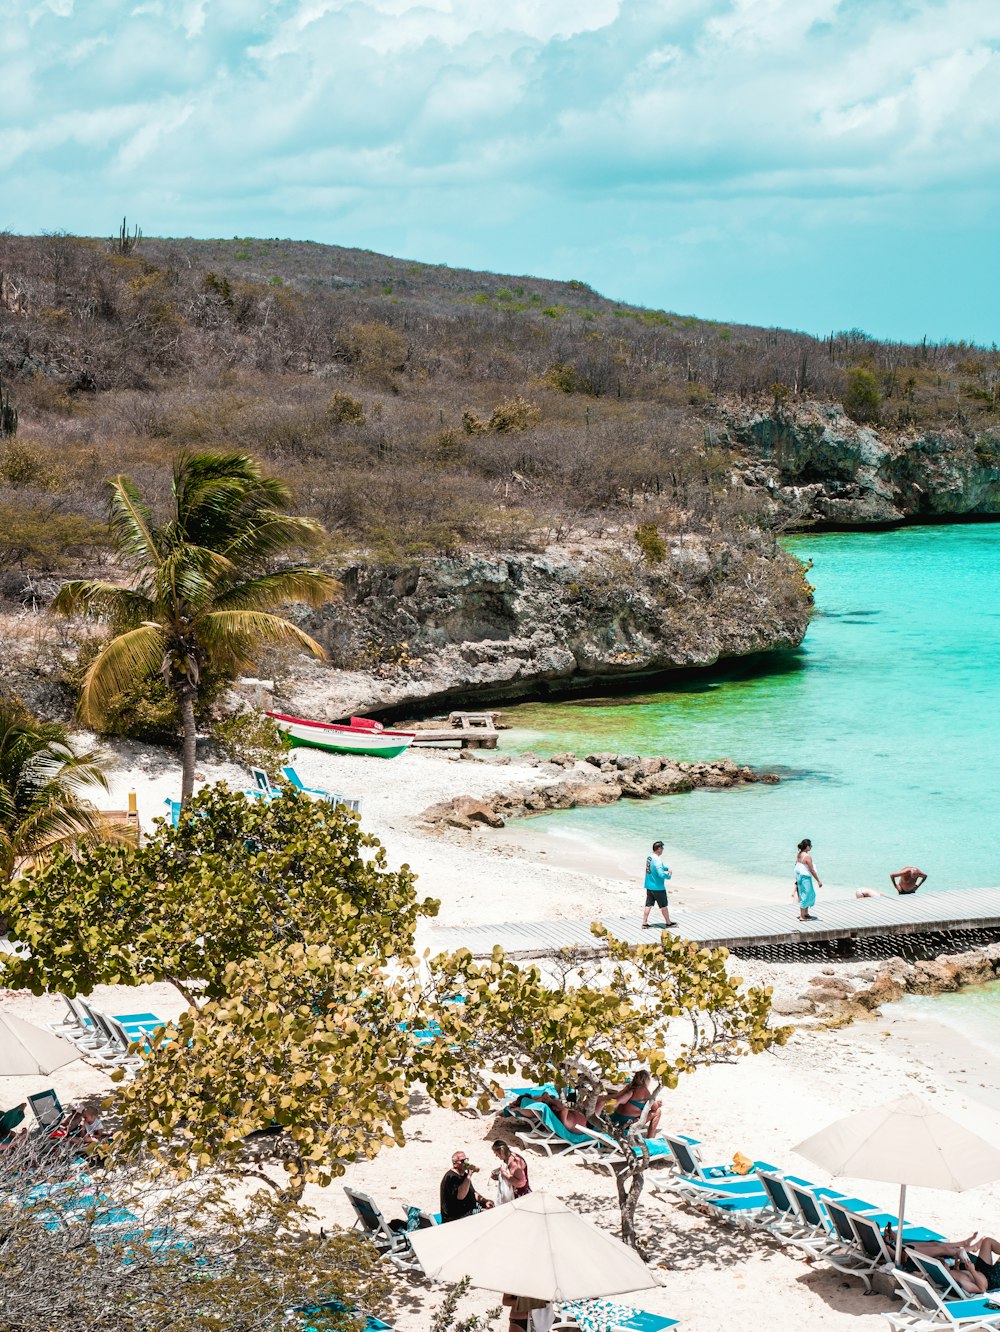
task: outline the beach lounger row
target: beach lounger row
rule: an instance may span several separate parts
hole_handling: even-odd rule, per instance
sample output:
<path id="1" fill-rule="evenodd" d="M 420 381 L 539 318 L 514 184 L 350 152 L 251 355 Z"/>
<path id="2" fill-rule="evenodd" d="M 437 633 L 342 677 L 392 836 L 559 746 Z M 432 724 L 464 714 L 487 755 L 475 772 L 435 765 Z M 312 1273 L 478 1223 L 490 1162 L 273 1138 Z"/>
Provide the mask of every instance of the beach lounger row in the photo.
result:
<path id="1" fill-rule="evenodd" d="M 62 995 L 68 1015 L 61 1022 L 47 1024 L 53 1032 L 73 1042 L 85 1058 L 91 1059 L 102 1066 L 133 1071 L 142 1062 L 135 1046 L 158 1028 L 165 1025 L 164 1021 L 151 1012 L 110 1015 L 93 1007 L 81 996 L 74 999 Z"/>
<path id="2" fill-rule="evenodd" d="M 996 1329 L 1000 1332 L 1000 1300 L 970 1299 L 943 1262 L 907 1249 L 908 1244 L 942 1239 L 936 1231 L 917 1225 L 904 1225 L 903 1243 L 908 1261 L 919 1270 L 919 1276 L 896 1269 L 893 1249 L 883 1234 L 887 1224 L 896 1229 L 899 1218 L 866 1201 L 782 1172 L 757 1161 L 752 1172 L 740 1178 L 725 1166 L 706 1168 L 690 1141 L 667 1138 L 679 1161 L 676 1174 L 652 1187 L 654 1195 L 693 1204 L 749 1231 L 759 1231 L 810 1260 L 822 1262 L 847 1276 L 857 1277 L 870 1292 L 876 1272 L 890 1274 L 897 1284 L 904 1307 L 885 1315 L 896 1332 L 926 1332 L 951 1327 Z"/>

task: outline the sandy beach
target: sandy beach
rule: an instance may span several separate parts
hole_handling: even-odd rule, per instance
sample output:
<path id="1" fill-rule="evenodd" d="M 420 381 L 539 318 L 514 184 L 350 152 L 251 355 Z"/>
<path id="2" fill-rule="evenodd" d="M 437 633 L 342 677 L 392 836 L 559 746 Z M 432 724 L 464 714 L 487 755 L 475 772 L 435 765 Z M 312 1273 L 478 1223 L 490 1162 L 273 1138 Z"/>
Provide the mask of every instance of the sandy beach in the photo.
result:
<path id="1" fill-rule="evenodd" d="M 663 1126 L 700 1137 L 706 1162 L 728 1162 L 736 1150 L 812 1179 L 818 1172 L 792 1150 L 796 1143 L 841 1114 L 915 1090 L 995 1140 L 1000 1130 L 1000 1079 L 988 1050 L 928 1016 L 926 1007 L 902 1002 L 873 1021 L 838 1030 L 803 1030 L 781 1051 L 702 1071 L 665 1096 Z M 391 865 L 407 862 L 419 875 L 418 889 L 441 901 L 440 922 L 447 925 L 628 911 L 640 904 L 635 868 L 609 854 L 534 830 L 527 821 L 499 831 L 429 833 L 416 818 L 427 805 L 460 794 L 482 794 L 547 779 L 546 771 L 519 763 L 463 760 L 449 752 L 412 752 L 392 762 L 298 750 L 294 760 L 305 781 L 362 798 L 363 824 L 385 843 Z M 694 1332 L 730 1332 L 736 1320 L 745 1328 L 872 1329 L 885 1326 L 879 1312 L 892 1306 L 881 1296 L 864 1297 L 861 1285 L 818 1264 L 813 1268 L 766 1241 L 646 1195 L 638 1222 L 662 1288 L 636 1297 L 637 1306 L 677 1318 Z M 405 1148 L 385 1150 L 376 1160 L 351 1167 L 343 1181 L 372 1194 L 389 1216 L 400 1215 L 403 1201 L 437 1211 L 438 1185 L 453 1150 L 463 1147 L 486 1175 L 493 1162 L 485 1136 L 491 1123 L 444 1111 L 415 1096 Z M 119 809 L 135 789 L 142 823 L 147 832 L 179 785 L 178 767 L 170 757 L 137 745 L 115 745 L 112 793 L 98 803 Z M 612 1180 L 583 1166 L 528 1153 L 533 1187 L 553 1192 L 611 1230 L 618 1216 Z M 912 1190 L 907 1215 L 950 1236 L 997 1230 L 1000 1184 L 964 1196 Z M 673 887 L 677 909 L 788 895 L 784 880 L 708 882 L 686 866 Z M 64 1102 L 111 1091 L 107 1075 L 81 1060 L 37 1085 L 26 1079 L 0 1078 L 0 1105 L 12 1105 L 51 1084 Z M 402 1332 L 422 1331 L 443 1290 L 401 1277 L 393 1307 L 380 1311 Z M 170 1019 L 182 1008 L 180 996 L 167 984 L 136 991 L 106 987 L 95 992 L 98 1003 L 114 1012 L 140 1005 Z M 3 1009 L 37 1022 L 60 1020 L 62 1005 L 56 997 L 3 992 Z M 308 1190 L 308 1202 L 325 1221 L 349 1225 L 353 1219 L 341 1188 Z M 734 962 L 741 976 L 801 985 L 817 964 L 784 968 Z M 897 1191 L 891 1186 L 843 1179 L 839 1185 L 894 1211 Z M 200 765 L 200 778 L 247 785 L 247 775 L 233 766 Z M 481 1311 L 497 1302 L 485 1292 L 470 1292 L 466 1308 Z"/>

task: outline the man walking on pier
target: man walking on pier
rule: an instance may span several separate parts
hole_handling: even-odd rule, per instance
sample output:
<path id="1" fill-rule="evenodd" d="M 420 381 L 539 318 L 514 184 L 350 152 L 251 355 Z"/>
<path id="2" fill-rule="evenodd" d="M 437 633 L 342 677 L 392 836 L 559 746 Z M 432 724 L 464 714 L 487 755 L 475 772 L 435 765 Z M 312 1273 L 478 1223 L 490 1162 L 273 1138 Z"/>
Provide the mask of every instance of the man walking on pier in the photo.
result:
<path id="1" fill-rule="evenodd" d="M 664 845 L 661 840 L 652 843 L 652 853 L 647 857 L 644 883 L 646 894 L 645 907 L 642 920 L 642 928 L 649 928 L 649 917 L 651 909 L 654 905 L 660 908 L 666 927 L 673 927 L 674 923 L 669 915 L 669 901 L 666 889 L 666 881 L 671 878 L 671 872 L 662 859 Z"/>

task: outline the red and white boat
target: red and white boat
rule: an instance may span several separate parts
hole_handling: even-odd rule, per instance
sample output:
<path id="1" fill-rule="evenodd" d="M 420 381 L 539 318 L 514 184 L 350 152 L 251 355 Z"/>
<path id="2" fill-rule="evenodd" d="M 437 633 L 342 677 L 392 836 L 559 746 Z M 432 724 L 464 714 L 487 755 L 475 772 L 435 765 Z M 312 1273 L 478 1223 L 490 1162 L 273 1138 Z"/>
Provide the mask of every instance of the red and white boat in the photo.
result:
<path id="1" fill-rule="evenodd" d="M 337 753 L 353 753 L 388 758 L 397 757 L 411 745 L 415 737 L 415 733 L 384 728 L 378 721 L 352 716 L 349 726 L 310 720 L 274 712 L 266 712 L 268 716 L 283 730 L 291 735 L 296 744 Z"/>

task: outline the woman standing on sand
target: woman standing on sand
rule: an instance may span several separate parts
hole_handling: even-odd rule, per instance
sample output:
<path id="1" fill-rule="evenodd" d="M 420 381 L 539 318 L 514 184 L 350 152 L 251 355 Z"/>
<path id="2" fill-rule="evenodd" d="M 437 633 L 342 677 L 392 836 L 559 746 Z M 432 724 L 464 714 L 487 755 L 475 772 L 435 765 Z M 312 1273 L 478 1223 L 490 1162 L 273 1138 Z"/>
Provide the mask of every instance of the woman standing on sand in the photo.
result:
<path id="1" fill-rule="evenodd" d="M 795 893 L 799 901 L 799 920 L 811 920 L 816 918 L 810 915 L 809 909 L 816 903 L 816 887 L 822 888 L 822 883 L 815 869 L 811 854 L 812 846 L 811 839 L 805 838 L 798 845 L 798 853 L 795 865 Z"/>

